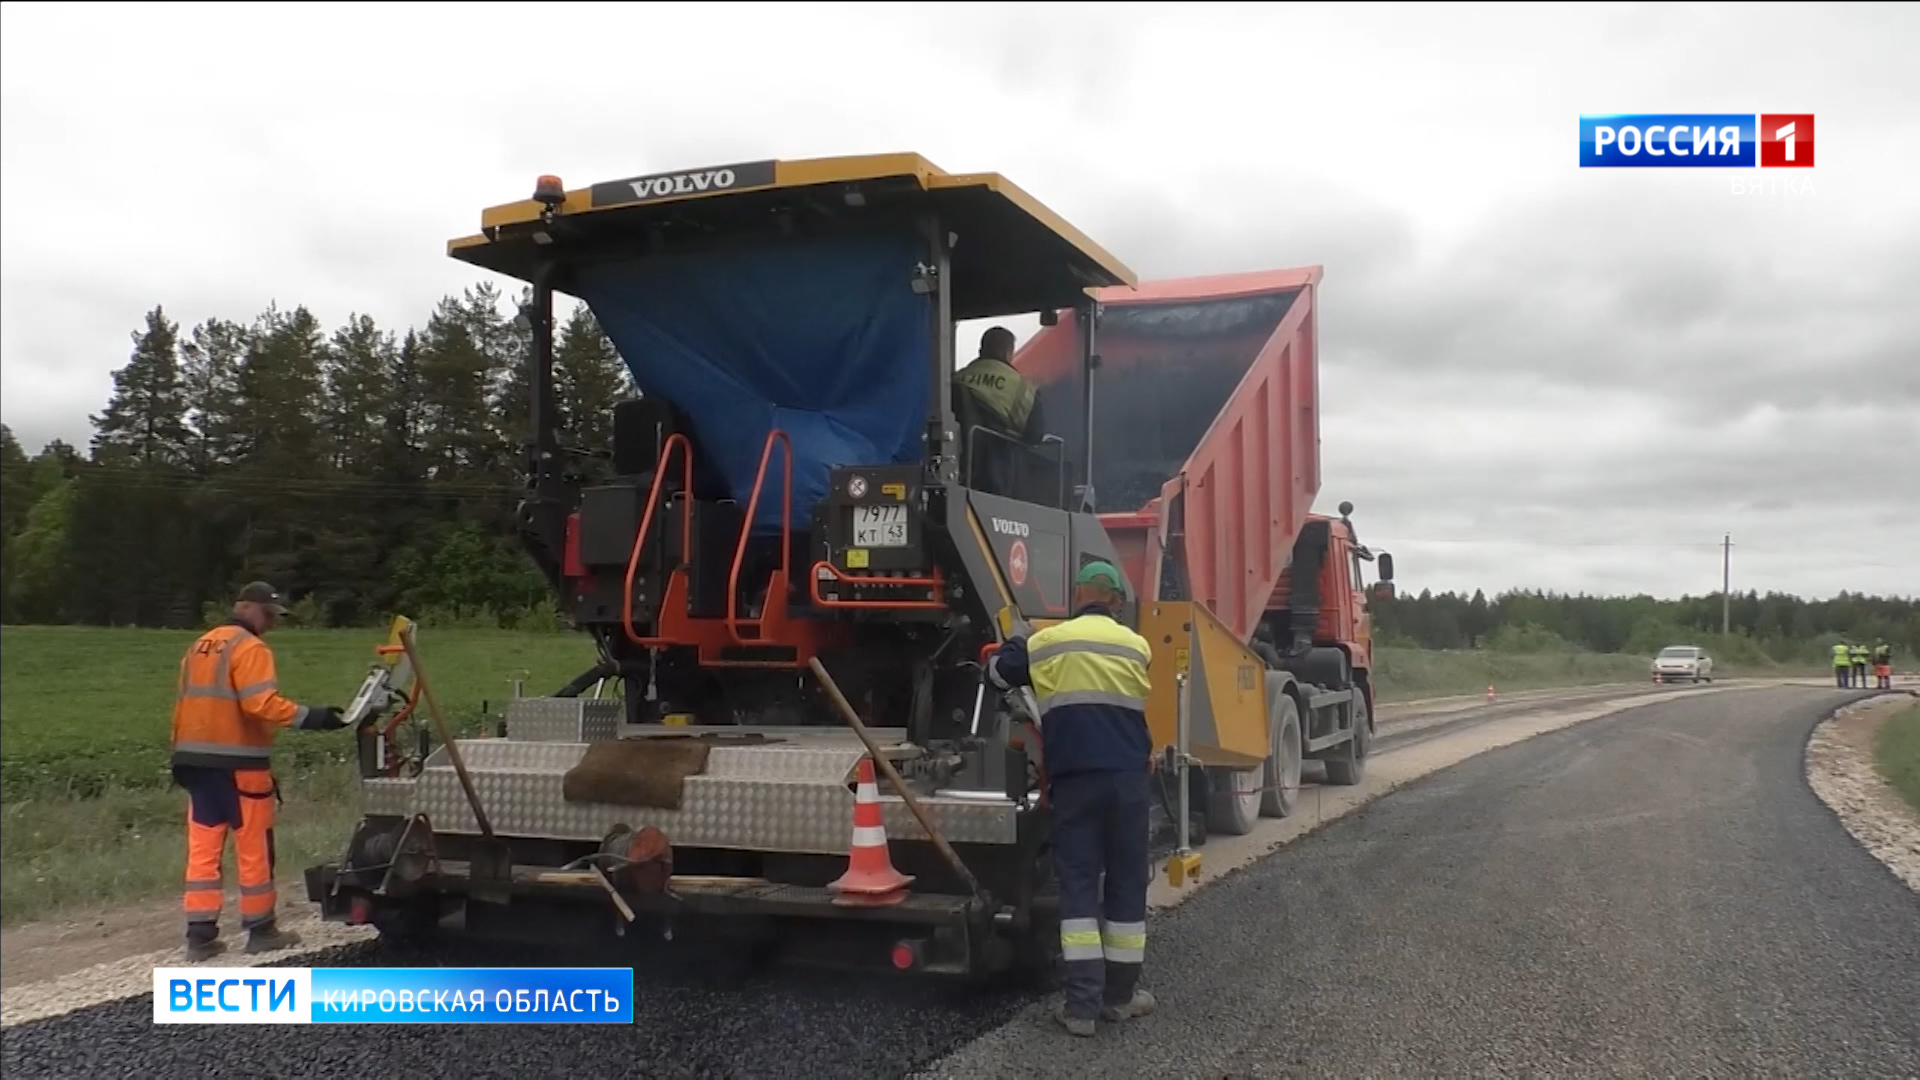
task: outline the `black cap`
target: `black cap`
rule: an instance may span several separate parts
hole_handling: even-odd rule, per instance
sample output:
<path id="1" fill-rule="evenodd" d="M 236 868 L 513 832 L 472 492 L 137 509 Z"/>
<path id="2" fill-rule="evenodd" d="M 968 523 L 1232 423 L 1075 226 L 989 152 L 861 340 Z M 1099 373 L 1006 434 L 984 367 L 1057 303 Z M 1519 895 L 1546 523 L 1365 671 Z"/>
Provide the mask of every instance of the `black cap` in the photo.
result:
<path id="1" fill-rule="evenodd" d="M 256 581 L 245 586 L 239 593 L 239 601 L 259 604 L 276 615 L 285 615 L 289 611 L 282 602 L 281 594 L 270 584 L 260 581 Z"/>

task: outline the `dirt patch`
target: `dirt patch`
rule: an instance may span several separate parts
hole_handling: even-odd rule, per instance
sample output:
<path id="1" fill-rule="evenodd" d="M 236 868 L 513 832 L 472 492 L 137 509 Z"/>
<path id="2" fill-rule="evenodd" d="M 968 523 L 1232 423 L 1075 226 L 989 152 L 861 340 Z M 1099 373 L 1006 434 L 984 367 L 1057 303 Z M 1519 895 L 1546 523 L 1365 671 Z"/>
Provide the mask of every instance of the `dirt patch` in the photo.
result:
<path id="1" fill-rule="evenodd" d="M 1920 817 L 1878 773 L 1874 763 L 1875 740 L 1881 727 L 1896 714 L 1912 706 L 1914 698 L 1906 695 L 1887 695 L 1845 708 L 1815 730 L 1807 748 L 1807 775 L 1814 792 L 1833 810 L 1851 834 L 1913 890 L 1920 893 Z"/>
<path id="2" fill-rule="evenodd" d="M 181 946 L 185 931 L 178 896 L 90 911 L 22 925 L 0 933 L 0 989 L 9 989 L 57 978 L 132 956 L 175 949 Z M 305 885 L 300 880 L 290 880 L 279 883 L 280 919 L 284 925 L 305 912 Z M 237 894 L 227 896 L 227 923 L 222 934 L 238 937 Z"/>

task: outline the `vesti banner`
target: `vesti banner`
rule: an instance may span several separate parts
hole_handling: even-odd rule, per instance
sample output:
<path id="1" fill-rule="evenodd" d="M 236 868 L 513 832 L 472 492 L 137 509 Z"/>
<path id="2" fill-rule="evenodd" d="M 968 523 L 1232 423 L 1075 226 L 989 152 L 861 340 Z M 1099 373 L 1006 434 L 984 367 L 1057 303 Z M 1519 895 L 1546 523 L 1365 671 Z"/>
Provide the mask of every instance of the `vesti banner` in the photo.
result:
<path id="1" fill-rule="evenodd" d="M 632 968 L 624 968 L 228 968 L 154 968 L 154 1023 L 178 1024 L 462 1023 L 632 1023 Z"/>

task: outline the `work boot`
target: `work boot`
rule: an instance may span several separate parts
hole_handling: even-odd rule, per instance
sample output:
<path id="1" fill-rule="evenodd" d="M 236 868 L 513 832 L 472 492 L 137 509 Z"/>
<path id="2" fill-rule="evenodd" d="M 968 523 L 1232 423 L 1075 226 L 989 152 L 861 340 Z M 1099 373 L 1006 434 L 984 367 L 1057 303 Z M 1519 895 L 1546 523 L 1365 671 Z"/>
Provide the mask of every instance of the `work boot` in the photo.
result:
<path id="1" fill-rule="evenodd" d="M 216 937 L 199 937 L 189 936 L 186 941 L 185 950 L 186 960 L 191 963 L 198 963 L 222 954 L 226 949 L 226 943 Z"/>
<path id="2" fill-rule="evenodd" d="M 1142 964 L 1117 962 L 1109 960 L 1105 967 L 1103 1006 L 1100 1017 L 1114 1023 L 1147 1015 L 1155 1007 L 1155 1000 L 1151 994 L 1137 986 L 1142 972 Z"/>
<path id="3" fill-rule="evenodd" d="M 1092 1037 L 1097 1029 L 1095 1019 L 1070 1016 L 1067 1012 L 1066 1002 L 1062 1001 L 1056 1004 L 1053 1011 L 1054 1019 L 1071 1034 L 1078 1037 Z"/>
<path id="4" fill-rule="evenodd" d="M 1121 1022 L 1150 1014 L 1156 1006 L 1156 1000 L 1150 992 L 1144 989 L 1134 989 L 1130 1000 L 1118 1005 L 1110 1004 L 1103 1007 L 1100 1018 L 1113 1022 Z"/>
<path id="5" fill-rule="evenodd" d="M 300 937 L 292 932 L 279 929 L 277 925 L 269 923 L 255 928 L 250 932 L 245 951 L 250 954 L 257 954 L 284 950 L 300 943 Z"/>

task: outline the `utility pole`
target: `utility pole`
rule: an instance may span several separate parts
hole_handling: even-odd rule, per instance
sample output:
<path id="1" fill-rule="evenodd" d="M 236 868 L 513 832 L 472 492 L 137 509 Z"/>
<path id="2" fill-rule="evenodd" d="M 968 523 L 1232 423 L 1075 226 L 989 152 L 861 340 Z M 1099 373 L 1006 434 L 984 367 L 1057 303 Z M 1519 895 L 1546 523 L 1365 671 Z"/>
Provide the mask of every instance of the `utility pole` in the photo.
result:
<path id="1" fill-rule="evenodd" d="M 1724 638 L 1730 634 L 1730 550 L 1731 546 L 1730 533 L 1723 535 L 1723 581 L 1722 604 L 1722 633 Z"/>

